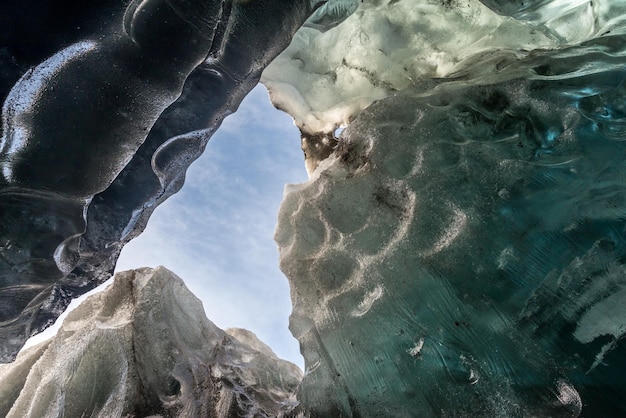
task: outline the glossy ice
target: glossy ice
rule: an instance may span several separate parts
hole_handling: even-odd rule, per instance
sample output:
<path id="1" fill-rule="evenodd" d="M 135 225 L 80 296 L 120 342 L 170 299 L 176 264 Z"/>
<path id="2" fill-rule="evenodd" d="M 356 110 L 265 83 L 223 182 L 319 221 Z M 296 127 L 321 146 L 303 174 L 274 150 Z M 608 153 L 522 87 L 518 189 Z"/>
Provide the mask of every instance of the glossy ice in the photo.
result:
<path id="1" fill-rule="evenodd" d="M 292 35 L 311 13 L 315 2 L 282 0 L 259 2 L 137 0 L 129 3 L 108 0 L 97 4 L 48 0 L 29 9 L 29 3 L 7 2 L 0 5 L 0 14 L 8 23 L 0 27 L 3 42 L 0 57 L 3 110 L 0 162 L 0 362 L 11 361 L 26 339 L 51 325 L 72 299 L 110 278 L 118 255 L 124 244 L 141 232 L 155 207 L 182 187 L 187 167 L 202 153 L 207 142 L 226 116 L 235 111 L 243 98 L 257 83 L 263 69 L 289 42 Z M 31 19 L 24 18 L 34 9 L 42 12 Z M 57 12 L 74 6 L 72 14 Z"/>
<path id="2" fill-rule="evenodd" d="M 2 86 L 12 86 L 30 65 L 34 67 L 8 94 L 3 115 L 2 253 L 0 342 L 2 361 L 10 361 L 27 336 L 46 326 L 76 296 L 107 278 L 121 245 L 141 231 L 154 207 L 182 185 L 185 168 L 202 150 L 211 133 L 257 81 L 263 68 L 285 47 L 295 30 L 313 13 L 287 49 L 262 76 L 276 105 L 290 113 L 300 128 L 311 182 L 287 188 L 276 233 L 283 269 L 291 283 L 294 308 L 290 326 L 301 344 L 308 370 L 298 391 L 300 413 L 312 416 L 624 416 L 626 312 L 625 308 L 626 120 L 624 78 L 626 2 L 615 0 L 537 0 L 533 1 L 467 0 L 338 0 L 318 6 L 307 1 L 161 2 L 151 0 L 125 8 L 106 2 L 107 15 L 81 9 L 90 35 L 75 32 L 75 22 L 41 42 L 46 53 L 28 55 L 19 37 L 9 38 L 10 53 L 2 52 Z M 96 125 L 95 137 L 138 131 L 137 121 L 148 121 L 147 132 L 120 138 L 122 158 L 97 141 L 86 145 L 65 119 L 56 132 L 51 121 L 66 115 L 49 88 L 74 86 L 58 75 L 64 61 L 73 75 L 104 51 L 115 65 L 119 46 L 128 53 L 130 69 L 114 74 L 123 86 L 138 72 L 149 72 L 118 133 Z M 209 45 L 206 59 L 181 73 L 168 62 L 182 95 L 166 94 L 153 110 L 145 96 L 164 70 L 135 59 L 137 45 L 147 44 L 151 61 L 161 59 L 149 21 L 163 13 L 161 7 L 172 7 L 184 32 Z M 49 157 L 39 139 L 48 125 L 53 139 L 71 133 L 65 152 L 55 152 L 73 168 L 69 174 L 57 166 L 49 168 L 68 182 L 46 176 L 46 167 L 32 166 L 37 156 Z M 76 109 L 101 109 L 103 104 L 78 95 L 68 101 Z M 193 49 L 167 52 L 198 61 Z M 112 108 L 121 111 L 132 93 L 126 93 Z M 89 131 L 89 122 L 74 116 L 80 131 Z M 222 16 L 210 25 L 207 6 Z M 95 80 L 103 81 L 106 70 L 97 67 Z"/>
<path id="3" fill-rule="evenodd" d="M 305 132 L 313 125 L 303 122 L 304 137 L 319 135 L 341 123 L 348 123 L 328 159 L 321 160 L 309 183 L 287 186 L 275 237 L 281 249 L 281 267 L 291 281 L 294 310 L 290 328 L 301 344 L 307 369 L 297 397 L 310 416 L 619 416 L 624 414 L 626 352 L 623 341 L 626 330 L 626 266 L 626 148 L 624 122 L 624 58 L 626 51 L 620 2 L 569 2 L 537 3 L 542 12 L 590 12 L 591 28 L 582 23 L 567 39 L 567 16 L 545 16 L 538 20 L 493 16 L 501 33 L 527 28 L 507 45 L 490 48 L 486 39 L 494 33 L 491 23 L 485 38 L 473 32 L 469 45 L 454 45 L 454 53 L 443 47 L 440 55 L 449 59 L 464 54 L 451 73 L 425 73 L 392 88 L 379 80 L 395 68 L 388 63 L 396 49 L 372 50 L 382 58 L 364 60 L 369 85 L 383 93 L 367 108 L 351 107 L 346 120 L 334 119 L 339 113 L 325 110 L 362 98 L 336 84 L 340 92 L 332 97 L 333 85 L 305 83 L 300 95 L 279 94 L 281 107 L 296 106 L 307 94 L 324 96 L 327 103 L 303 113 L 323 121 L 314 132 Z M 339 30 L 362 34 L 381 5 L 384 27 L 393 26 L 394 9 L 414 10 L 403 1 L 370 3 L 359 16 L 372 15 L 362 23 L 350 19 L 320 36 Z M 298 66 L 300 77 L 319 80 L 330 75 L 326 71 L 306 71 L 329 62 L 316 62 L 310 45 L 298 52 L 296 42 L 286 52 L 292 57 L 300 53 L 314 61 Z M 465 2 L 420 2 L 421 6 L 440 10 L 423 27 L 438 27 L 438 16 L 463 15 Z M 419 47 L 407 62 L 424 63 Z M 534 49 L 527 34 L 542 41 Z M 338 73 L 346 64 L 336 61 Z"/>

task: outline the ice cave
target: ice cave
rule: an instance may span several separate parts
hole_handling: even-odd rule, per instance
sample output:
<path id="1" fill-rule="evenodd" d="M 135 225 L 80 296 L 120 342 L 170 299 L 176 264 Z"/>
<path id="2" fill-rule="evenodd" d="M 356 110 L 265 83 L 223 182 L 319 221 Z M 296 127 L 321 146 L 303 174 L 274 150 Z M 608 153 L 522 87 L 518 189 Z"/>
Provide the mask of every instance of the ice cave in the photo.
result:
<path id="1" fill-rule="evenodd" d="M 626 417 L 626 0 L 199 0 L 1 0 L 0 5 L 0 89 L 3 103 L 0 148 L 0 403 L 2 417 Z M 205 316 L 201 303 L 166 266 L 118 273 L 109 289 L 91 296 L 67 316 L 55 338 L 21 351 L 27 339 L 49 327 L 73 299 L 110 279 L 122 247 L 142 232 L 155 208 L 182 188 L 188 166 L 202 154 L 211 137 L 259 81 L 267 88 L 274 106 L 290 115 L 297 127 L 309 181 L 286 185 L 274 237 L 291 294 L 290 328 L 305 359 L 305 371 L 281 359 L 249 330 L 219 328 Z"/>

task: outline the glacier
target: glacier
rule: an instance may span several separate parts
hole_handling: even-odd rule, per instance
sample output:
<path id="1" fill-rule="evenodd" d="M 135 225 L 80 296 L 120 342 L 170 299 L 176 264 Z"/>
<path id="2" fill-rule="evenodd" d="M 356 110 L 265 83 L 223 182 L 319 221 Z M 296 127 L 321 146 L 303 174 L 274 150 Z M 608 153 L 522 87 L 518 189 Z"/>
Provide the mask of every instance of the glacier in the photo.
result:
<path id="1" fill-rule="evenodd" d="M 281 268 L 290 281 L 293 310 L 289 327 L 301 345 L 307 369 L 297 391 L 292 416 L 497 416 L 625 416 L 626 254 L 626 112 L 625 108 L 626 2 L 619 0 L 338 0 L 326 2 L 147 0 L 126 5 L 111 1 L 79 9 L 80 31 L 74 22 L 55 26 L 34 51 L 7 25 L 0 54 L 3 97 L 0 272 L 0 361 L 11 362 L 27 337 L 48 326 L 73 298 L 108 278 L 122 246 L 141 231 L 156 206 L 183 186 L 185 169 L 201 153 L 210 136 L 259 79 L 267 86 L 275 106 L 291 115 L 298 126 L 310 182 L 287 186 L 275 229 Z M 73 82 L 86 72 L 104 83 L 111 74 L 117 88 L 129 82 L 134 93 Z M 43 353 L 41 346 L 17 358 L 21 376 Z M 104 57 L 123 66 L 112 74 L 94 65 Z M 94 142 L 81 141 L 95 123 Z M 17 9 L 0 12 L 21 21 Z M 76 110 L 93 109 L 92 120 Z M 111 104 L 118 114 L 101 115 Z M 93 89 L 105 96 L 80 95 Z M 71 93 L 60 100 L 54 90 Z M 61 374 L 68 371 L 62 366 L 50 366 Z M 190 40 L 197 49 L 180 47 Z M 181 322 L 174 329 L 196 326 Z M 163 52 L 163 41 L 175 48 Z"/>
<path id="2" fill-rule="evenodd" d="M 486 86 L 440 85 L 435 95 L 403 93 L 377 102 L 358 115 L 343 133 L 336 151 L 318 167 L 309 183 L 288 187 L 281 209 L 276 239 L 281 248 L 281 268 L 290 279 L 294 309 L 289 326 L 301 345 L 308 369 L 298 397 L 317 416 L 440 416 L 444 411 L 452 416 L 570 416 L 585 412 L 583 416 L 621 415 L 626 384 L 623 344 L 626 321 L 624 314 L 625 255 L 625 164 L 615 161 L 624 155 L 624 143 L 598 134 L 593 120 L 582 115 L 570 95 L 572 86 L 553 87 L 550 82 L 517 80 Z M 544 109 L 544 119 L 534 115 L 538 108 Z M 560 137 L 549 142 L 553 128 Z"/>
<path id="3" fill-rule="evenodd" d="M 309 416 L 622 416 L 626 411 L 622 398 L 626 395 L 625 304 L 626 209 L 624 104 L 624 2 L 483 2 L 382 1 L 365 2 L 340 24 L 323 30 L 305 27 L 262 75 L 277 106 L 291 114 L 300 130 L 311 181 L 287 187 L 275 236 L 281 252 L 281 268 L 291 281 L 293 310 L 289 327 L 300 342 L 307 369 L 297 397 Z"/>
<path id="4" fill-rule="evenodd" d="M 188 417 L 276 417 L 288 412 L 296 402 L 292 396 L 302 377 L 302 372 L 296 365 L 280 359 L 250 331 L 239 329 L 221 330 L 205 317 L 201 302 L 186 288 L 182 280 L 163 267 L 152 269 L 147 268 L 117 273 L 113 284 L 104 291 L 91 296 L 68 315 L 56 337 L 20 353 L 14 363 L 0 365 L 0 416 L 7 417 L 93 416 L 98 417 L 149 416 Z"/>
<path id="5" fill-rule="evenodd" d="M 51 325 L 72 300 L 110 278 L 122 247 L 143 230 L 154 209 L 183 186 L 186 168 L 202 153 L 211 135 L 257 83 L 265 66 L 287 46 L 292 36 L 312 12 L 318 2 L 281 0 L 263 3 L 233 1 L 169 1 L 159 0 L 127 2 L 112 0 L 86 5 L 77 1 L 49 0 L 32 5 L 15 1 L 0 4 L 0 16 L 9 23 L 2 27 L 0 63 L 3 109 L 0 148 L 0 234 L 2 238 L 0 245 L 0 362 L 11 361 L 27 339 Z M 30 8 L 42 9 L 43 17 L 28 19 Z M 73 15 L 60 11 L 74 5 Z"/>

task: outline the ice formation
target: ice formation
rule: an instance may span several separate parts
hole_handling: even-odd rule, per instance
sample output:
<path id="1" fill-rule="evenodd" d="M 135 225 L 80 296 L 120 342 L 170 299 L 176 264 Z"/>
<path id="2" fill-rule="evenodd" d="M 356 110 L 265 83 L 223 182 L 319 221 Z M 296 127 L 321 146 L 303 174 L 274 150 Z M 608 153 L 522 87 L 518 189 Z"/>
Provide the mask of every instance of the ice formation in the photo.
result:
<path id="1" fill-rule="evenodd" d="M 187 167 L 201 154 L 211 135 L 257 83 L 265 66 L 287 46 L 293 34 L 311 13 L 317 2 L 283 0 L 259 1 L 149 0 L 87 2 L 58 0 L 43 0 L 36 3 L 13 1 L 0 3 L 0 99 L 4 100 L 0 152 L 0 362 L 11 361 L 28 337 L 50 326 L 72 299 L 110 278 L 118 255 L 124 244 L 140 233 L 156 206 L 181 188 Z"/>
<path id="2" fill-rule="evenodd" d="M 405 89 L 423 85 L 424 79 L 467 78 L 467 70 L 472 67 L 474 83 L 480 78 L 497 79 L 502 70 L 537 50 L 560 48 L 580 43 L 620 28 L 623 21 L 624 5 L 618 1 L 534 1 L 524 2 L 464 0 L 439 1 L 429 0 L 371 0 L 358 3 L 358 8 L 349 7 L 355 2 L 340 2 L 343 21 L 337 25 L 333 20 L 325 24 L 307 25 L 297 32 L 291 44 L 263 73 L 262 82 L 268 87 L 274 104 L 293 116 L 303 135 L 303 147 L 311 162 L 308 167 L 311 172 L 320 160 L 326 157 L 336 144 L 333 133 L 337 128 L 347 126 L 354 117 L 373 102 Z M 496 12 L 508 12 L 504 17 Z"/>
<path id="3" fill-rule="evenodd" d="M 327 159 L 320 160 L 308 183 L 287 187 L 275 237 L 281 249 L 281 267 L 291 282 L 293 306 L 290 328 L 301 344 L 307 370 L 297 396 L 309 416 L 620 416 L 625 414 L 626 368 L 626 296 L 626 183 L 624 111 L 624 2 L 484 2 L 506 16 L 499 16 L 476 2 L 399 1 L 365 2 L 349 19 L 324 32 L 305 29 L 264 75 L 279 106 L 293 113 L 305 139 L 329 137 L 338 125 L 347 125 Z M 276 82 L 280 70 L 289 75 Z"/>
<path id="4" fill-rule="evenodd" d="M 291 409 L 295 403 L 293 394 L 303 374 L 296 365 L 280 359 L 250 331 L 237 329 L 223 331 L 206 318 L 201 302 L 187 289 L 180 278 L 163 267 L 118 273 L 113 284 L 105 291 L 91 296 L 69 314 L 55 338 L 21 352 L 13 364 L 0 365 L 0 416 L 13 417 L 89 416 L 110 418 L 131 416 L 204 417 L 279 417 Z"/>
<path id="5" fill-rule="evenodd" d="M 128 5 L 110 0 L 78 8 L 71 22 L 60 18 L 47 34 L 36 35 L 37 19 L 25 22 L 19 7 L 0 5 L 0 15 L 24 25 L 3 25 L 0 82 L 4 98 L 0 190 L 0 361 L 10 361 L 27 336 L 45 327 L 76 296 L 107 278 L 121 246 L 140 231 L 155 206 L 182 186 L 185 168 L 202 150 L 211 133 L 249 90 L 303 22 L 291 45 L 262 74 L 275 105 L 291 114 L 301 131 L 310 182 L 287 187 L 276 233 L 282 268 L 291 282 L 294 308 L 290 325 L 303 350 L 308 371 L 298 389 L 299 413 L 308 416 L 625 416 L 626 254 L 626 112 L 625 108 L 626 2 L 622 0 L 403 0 L 265 1 L 135 0 Z M 28 365 L 50 354 L 53 344 L 20 355 L 11 381 L 24 381 Z M 155 393 L 180 388 L 163 377 Z M 120 379 L 110 378 L 111 388 L 97 393 L 118 393 Z M 94 358 L 120 352 L 95 346 Z M 171 331 L 184 333 L 200 324 L 184 323 Z M 125 408 L 102 397 L 98 407 Z M 71 373 L 72 368 L 52 367 L 53 373 Z M 154 323 L 139 331 L 149 339 Z M 255 351 L 267 354 L 264 346 L 254 343 Z M 94 83 L 79 79 L 86 73 Z"/>

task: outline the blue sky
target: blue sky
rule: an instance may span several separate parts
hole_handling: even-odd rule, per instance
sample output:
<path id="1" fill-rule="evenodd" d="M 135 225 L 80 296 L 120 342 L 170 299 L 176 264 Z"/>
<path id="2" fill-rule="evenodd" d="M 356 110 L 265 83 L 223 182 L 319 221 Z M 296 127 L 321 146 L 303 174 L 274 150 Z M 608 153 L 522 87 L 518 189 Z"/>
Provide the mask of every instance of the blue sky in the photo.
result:
<path id="1" fill-rule="evenodd" d="M 126 246 L 118 262 L 117 271 L 146 266 L 151 267 L 162 265 L 176 273 L 203 303 L 208 318 L 221 328 L 240 327 L 249 329 L 272 348 L 278 356 L 304 367 L 297 342 L 288 331 L 288 317 L 291 311 L 288 281 L 278 267 L 278 251 L 273 239 L 278 210 L 286 183 L 299 183 L 307 180 L 299 138 L 299 132 L 288 115 L 273 108 L 265 88 L 259 84 L 245 99 L 236 113 L 228 117 L 210 141 L 204 154 L 190 167 L 183 189 L 155 210 L 144 233 Z"/>
<path id="2" fill-rule="evenodd" d="M 221 328 L 232 327 L 247 328 L 272 347 L 278 356 L 295 362 L 302 367 L 297 341 L 292 337 L 287 327 L 291 306 L 288 281 L 278 267 L 278 250 L 273 238 L 278 210 L 286 183 L 297 183 L 307 180 L 299 138 L 299 132 L 288 115 L 273 108 L 265 88 L 259 84 L 246 98 L 236 113 L 229 116 L 211 139 L 203 156 L 190 167 L 183 189 L 160 206 L 153 214 L 144 233 L 126 246 L 118 262 L 117 271 L 138 267 L 163 265 L 181 277 L 194 294 L 202 300 L 208 318 Z"/>

